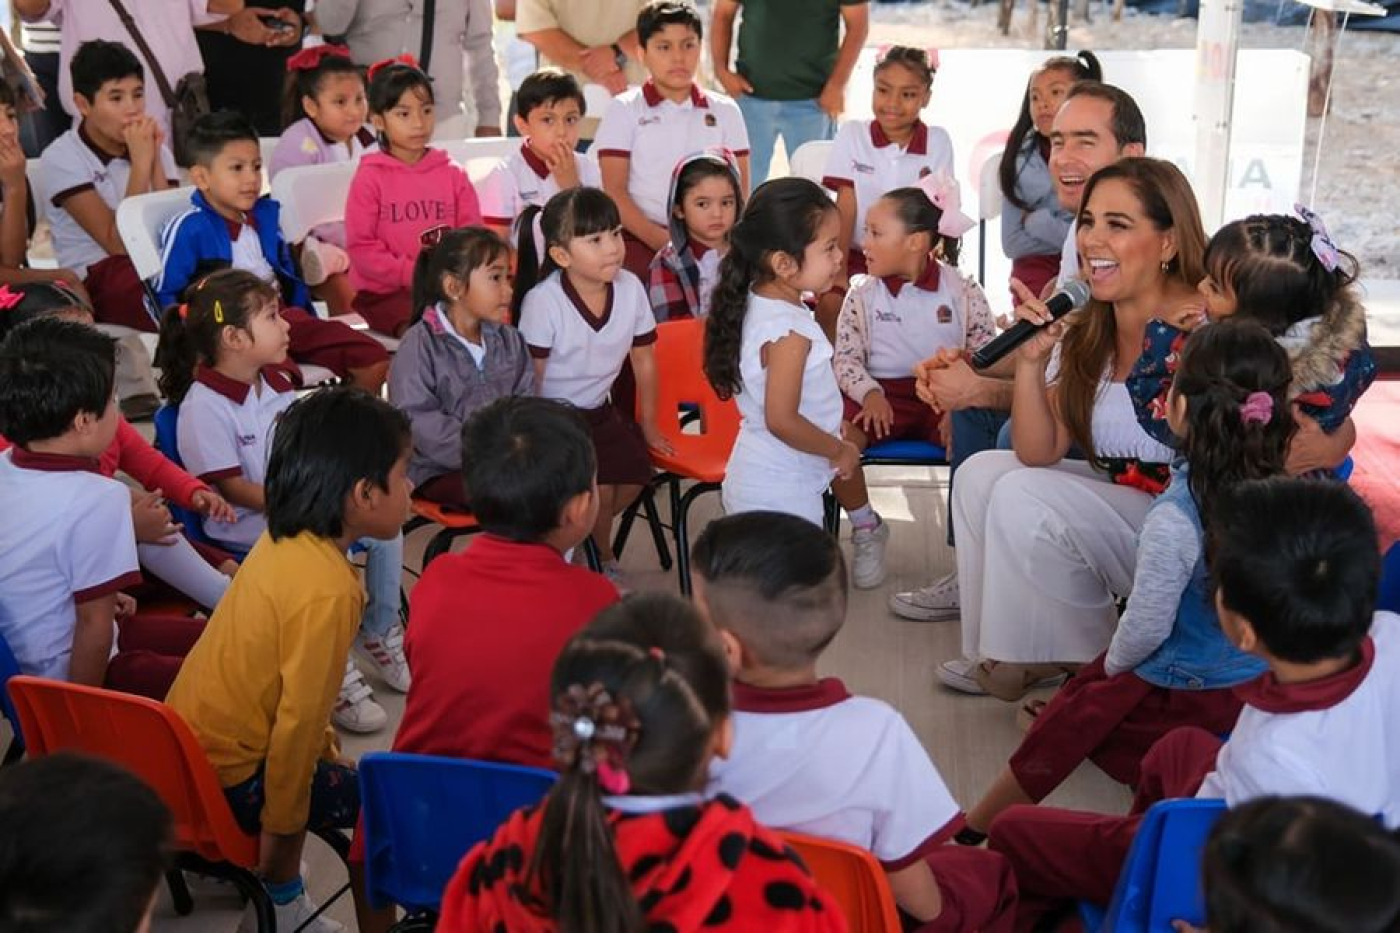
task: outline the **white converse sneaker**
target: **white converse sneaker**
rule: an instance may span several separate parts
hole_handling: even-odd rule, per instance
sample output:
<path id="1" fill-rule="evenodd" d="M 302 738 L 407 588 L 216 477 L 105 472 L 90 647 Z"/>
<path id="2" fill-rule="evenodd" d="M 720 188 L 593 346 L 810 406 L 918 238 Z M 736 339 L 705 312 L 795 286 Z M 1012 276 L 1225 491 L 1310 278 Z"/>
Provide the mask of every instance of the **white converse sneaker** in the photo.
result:
<path id="1" fill-rule="evenodd" d="M 889 526 L 880 519 L 873 528 L 855 528 L 852 533 L 853 553 L 853 567 L 852 572 L 854 587 L 861 589 L 869 589 L 879 586 L 885 578 L 886 572 L 884 557 L 885 548 L 890 535 Z"/>
<path id="2" fill-rule="evenodd" d="M 922 588 L 898 593 L 890 597 L 888 604 L 892 612 L 902 618 L 915 621 L 934 621 L 958 617 L 960 613 L 958 579 L 955 571 Z"/>
<path id="3" fill-rule="evenodd" d="M 384 727 L 388 720 L 388 713 L 373 700 L 372 690 L 364 681 L 362 674 L 351 659 L 347 659 L 345 675 L 332 714 L 332 721 L 338 728 L 357 733 L 373 733 Z"/>
<path id="4" fill-rule="evenodd" d="M 273 905 L 277 931 L 302 931 L 302 933 L 344 933 L 346 928 L 340 923 L 323 914 L 312 919 L 318 908 L 310 899 L 305 892 L 286 905 Z M 245 909 L 238 929 L 240 933 L 254 933 L 258 928 L 254 906 L 250 903 Z"/>
<path id="5" fill-rule="evenodd" d="M 381 639 L 370 638 L 360 631 L 355 637 L 353 649 L 355 655 L 377 672 L 389 687 L 400 693 L 407 693 L 411 685 L 411 676 L 403 649 L 403 629 L 399 626 L 395 626 Z"/>
<path id="6" fill-rule="evenodd" d="M 952 690 L 973 695 L 986 695 L 985 691 L 978 681 L 976 675 L 980 660 L 961 657 L 953 660 L 942 662 L 935 671 L 938 680 Z"/>

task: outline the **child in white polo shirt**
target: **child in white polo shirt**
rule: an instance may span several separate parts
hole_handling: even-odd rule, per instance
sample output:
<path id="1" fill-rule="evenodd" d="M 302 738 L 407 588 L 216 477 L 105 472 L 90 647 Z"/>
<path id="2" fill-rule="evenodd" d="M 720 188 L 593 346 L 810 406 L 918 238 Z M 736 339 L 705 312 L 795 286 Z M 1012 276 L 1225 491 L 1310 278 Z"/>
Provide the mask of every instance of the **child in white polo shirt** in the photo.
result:
<path id="1" fill-rule="evenodd" d="M 156 361 L 162 370 L 161 387 L 168 400 L 181 408 L 176 439 L 183 464 L 190 473 L 217 489 L 234 508 L 235 522 L 205 518 L 204 531 L 217 543 L 242 553 L 250 549 L 267 528 L 264 482 L 270 450 L 278 419 L 295 400 L 295 388 L 284 369 L 289 343 L 289 324 L 280 313 L 277 289 L 251 272 L 228 268 L 211 274 L 191 287 L 188 302 L 169 309 L 163 319 Z M 402 569 L 402 536 L 380 542 L 367 540 L 366 586 L 369 598 L 355 646 L 358 654 L 372 662 L 390 687 L 406 693 L 410 680 L 402 652 L 402 633 L 398 625 L 399 587 Z M 334 714 L 335 723 L 352 732 L 374 732 L 387 722 L 387 714 L 372 699 L 372 693 L 351 660 Z"/>
<path id="2" fill-rule="evenodd" d="M 581 87 L 573 76 L 561 69 L 546 66 L 524 78 L 516 94 L 515 128 L 525 139 L 521 147 L 502 160 L 478 186 L 483 222 L 504 238 L 510 239 L 515 221 L 528 205 L 541 207 L 560 190 L 578 186 L 601 187 L 601 176 L 594 160 L 575 151 L 580 135 L 580 124 L 586 112 L 586 103 Z"/>
<path id="3" fill-rule="evenodd" d="M 953 149 L 949 135 L 941 128 L 923 123 L 919 113 L 928 105 L 937 63 L 923 50 L 895 45 L 884 54 L 875 67 L 872 107 L 876 115 L 872 120 L 852 120 L 842 125 L 830 151 L 822 184 L 837 192 L 837 205 L 842 217 L 841 242 L 847 253 L 847 275 L 866 271 L 861 248 L 864 241 L 864 219 L 872 204 L 889 190 L 914 185 L 924 176 L 939 175 L 955 178 Z M 840 296 L 834 291 L 818 304 L 818 321 L 831 334 L 840 305 Z M 844 292 L 845 280 L 837 283 Z"/>
<path id="4" fill-rule="evenodd" d="M 1173 797 L 1223 798 L 1230 808 L 1267 795 L 1313 795 L 1335 800 L 1376 818 L 1392 830 L 1400 823 L 1400 618 L 1374 609 L 1379 576 L 1375 523 L 1366 504 L 1344 484 L 1301 478 L 1273 478 L 1243 482 L 1221 497 L 1212 524 L 1211 573 L 1220 625 L 1233 644 L 1264 659 L 1270 671 L 1234 689 L 1245 705 L 1227 741 L 1195 727 L 1178 728 L 1157 742 L 1144 759 L 1133 807 L 1128 816 L 1109 816 L 1025 805 L 1011 807 L 991 823 L 989 845 L 1012 861 L 1025 909 L 1044 912 L 1071 898 L 1107 903 L 1144 809 L 1158 800 Z M 1037 917 L 1025 916 L 1026 930 Z"/>
<path id="5" fill-rule="evenodd" d="M 728 96 L 700 89 L 694 79 L 699 65 L 703 27 L 695 8 L 682 0 L 654 0 L 639 12 L 636 33 L 650 77 L 641 88 L 629 90 L 615 98 L 600 122 L 595 141 L 605 189 L 617 202 L 627 236 L 627 269 L 642 279 L 653 256 L 670 238 L 667 208 L 671 176 L 676 164 L 687 156 L 713 146 L 729 149 L 738 160 L 742 192 L 747 192 L 749 175 L 749 139 L 739 107 Z"/>
<path id="6" fill-rule="evenodd" d="M 183 659 L 203 630 L 203 622 L 194 618 L 135 615 L 135 602 L 120 591 L 141 581 L 128 487 L 100 472 L 98 460 L 113 442 L 121 420 L 114 398 L 114 341 L 87 325 L 45 316 L 12 330 L 0 347 L 0 429 L 14 445 L 0 459 L 0 611 L 0 637 L 10 647 L 23 673 L 163 698 Z"/>
<path id="7" fill-rule="evenodd" d="M 843 626 L 846 610 L 846 572 L 838 543 L 818 526 L 792 515 L 749 511 L 718 520 L 707 527 L 692 549 L 696 600 L 718 628 L 737 671 L 733 687 L 734 743 L 727 758 L 712 762 L 709 794 L 725 793 L 748 805 L 762 822 L 776 828 L 836 839 L 869 850 L 884 868 L 897 904 L 927 931 L 1008 930 L 1015 898 L 1004 861 L 993 853 L 947 845 L 962 823 L 962 812 L 910 726 L 897 711 L 877 699 L 852 696 L 837 678 L 817 678 L 818 659 Z"/>
<path id="8" fill-rule="evenodd" d="M 116 227 L 116 207 L 125 198 L 178 185 L 176 167 L 157 121 L 145 112 L 144 70 L 139 59 L 121 42 L 94 40 L 81 44 L 70 65 L 78 124 L 53 142 L 41 155 L 42 185 L 55 210 L 50 213 L 54 249 L 60 266 L 75 270 L 89 292 L 97 320 L 154 333 L 157 323 L 156 314 Z"/>

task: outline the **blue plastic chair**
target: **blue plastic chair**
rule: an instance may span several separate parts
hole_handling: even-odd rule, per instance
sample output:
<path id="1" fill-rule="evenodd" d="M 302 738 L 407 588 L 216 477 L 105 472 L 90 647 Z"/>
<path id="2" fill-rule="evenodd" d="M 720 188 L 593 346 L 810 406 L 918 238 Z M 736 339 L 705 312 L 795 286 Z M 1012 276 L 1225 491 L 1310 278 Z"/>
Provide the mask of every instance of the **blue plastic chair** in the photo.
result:
<path id="1" fill-rule="evenodd" d="M 488 839 L 513 811 L 539 802 L 554 784 L 557 775 L 548 770 L 435 756 L 383 752 L 364 755 L 359 764 L 365 844 L 366 885 L 371 903 L 378 907 L 397 903 L 410 914 L 438 911 L 443 891 L 464 855 L 477 843 Z"/>
<path id="2" fill-rule="evenodd" d="M 0 715 L 9 722 L 13 735 L 12 739 L 0 765 L 8 765 L 18 760 L 24 753 L 25 749 L 18 716 L 7 686 L 10 678 L 21 673 L 18 663 L 4 638 L 0 636 Z"/>
<path id="3" fill-rule="evenodd" d="M 1379 610 L 1400 613 L 1400 541 L 1391 545 L 1383 560 L 1379 593 L 1376 608 Z"/>
<path id="4" fill-rule="evenodd" d="M 927 441 L 895 439 L 872 444 L 863 452 L 861 461 L 864 466 L 931 466 L 942 465 L 948 462 L 945 448 Z M 840 520 L 840 511 L 834 495 L 829 490 L 823 495 L 824 526 L 828 532 L 834 535 L 839 532 Z"/>
<path id="5" fill-rule="evenodd" d="M 1080 919 L 1088 933 L 1171 933 L 1173 920 L 1181 919 L 1203 927 L 1205 913 L 1200 871 L 1202 851 L 1210 831 L 1227 809 L 1223 800 L 1193 799 L 1161 800 L 1144 814 L 1108 908 L 1080 902 Z"/>

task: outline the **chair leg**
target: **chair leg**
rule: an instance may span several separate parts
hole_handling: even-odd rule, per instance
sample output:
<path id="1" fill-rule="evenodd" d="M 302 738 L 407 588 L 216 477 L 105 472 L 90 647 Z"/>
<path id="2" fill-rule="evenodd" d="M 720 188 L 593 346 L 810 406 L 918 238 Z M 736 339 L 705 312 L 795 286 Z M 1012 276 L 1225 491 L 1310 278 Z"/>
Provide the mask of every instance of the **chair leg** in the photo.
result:
<path id="1" fill-rule="evenodd" d="M 676 563 L 680 593 L 688 598 L 692 592 L 691 572 L 688 535 L 688 510 L 699 495 L 718 489 L 718 485 L 707 483 L 696 483 L 682 496 L 677 497 L 673 515 L 676 551 Z M 679 488 L 678 483 L 673 487 L 673 491 Z"/>
<path id="2" fill-rule="evenodd" d="M 840 514 L 839 505 L 833 493 L 828 489 L 823 495 L 823 524 L 826 531 L 833 536 L 838 536 L 840 528 Z"/>
<path id="3" fill-rule="evenodd" d="M 584 540 L 582 545 L 584 552 L 587 565 L 589 569 L 596 573 L 602 573 L 602 560 L 596 544 L 591 535 Z"/>
<path id="4" fill-rule="evenodd" d="M 663 571 L 669 571 L 672 566 L 672 558 L 666 541 L 665 528 L 660 519 L 652 489 L 649 485 L 643 492 L 645 499 L 643 506 L 656 551 L 659 563 Z"/>
<path id="5" fill-rule="evenodd" d="M 187 916 L 192 912 L 194 905 L 193 899 L 185 880 L 183 872 L 177 868 L 173 868 L 165 873 L 165 879 L 171 895 L 173 908 L 178 916 Z"/>
<path id="6" fill-rule="evenodd" d="M 614 553 L 619 555 L 623 552 L 638 511 L 643 507 L 643 501 L 651 494 L 655 478 L 642 489 L 639 496 L 619 516 L 618 526 L 614 536 L 613 545 Z"/>
<path id="7" fill-rule="evenodd" d="M 23 757 L 25 750 L 23 743 L 18 736 L 13 736 L 6 751 L 2 761 L 0 761 L 0 767 L 7 766 L 16 763 Z"/>

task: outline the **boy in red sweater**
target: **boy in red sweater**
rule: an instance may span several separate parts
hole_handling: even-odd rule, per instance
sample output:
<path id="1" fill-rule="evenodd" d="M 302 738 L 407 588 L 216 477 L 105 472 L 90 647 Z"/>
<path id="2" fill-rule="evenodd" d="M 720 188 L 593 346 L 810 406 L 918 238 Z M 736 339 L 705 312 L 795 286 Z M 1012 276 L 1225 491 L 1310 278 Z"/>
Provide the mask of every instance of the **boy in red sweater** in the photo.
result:
<path id="1" fill-rule="evenodd" d="M 490 760 L 541 767 L 552 767 L 549 684 L 551 667 L 566 641 L 619 596 L 609 580 L 566 561 L 564 554 L 582 543 L 591 531 L 598 509 L 594 452 L 588 428 L 572 408 L 535 397 L 509 397 L 488 405 L 467 421 L 462 431 L 464 480 L 470 505 L 483 530 L 464 552 L 439 556 L 426 570 L 412 593 L 405 647 L 413 680 L 393 749 L 397 751 Z"/>

